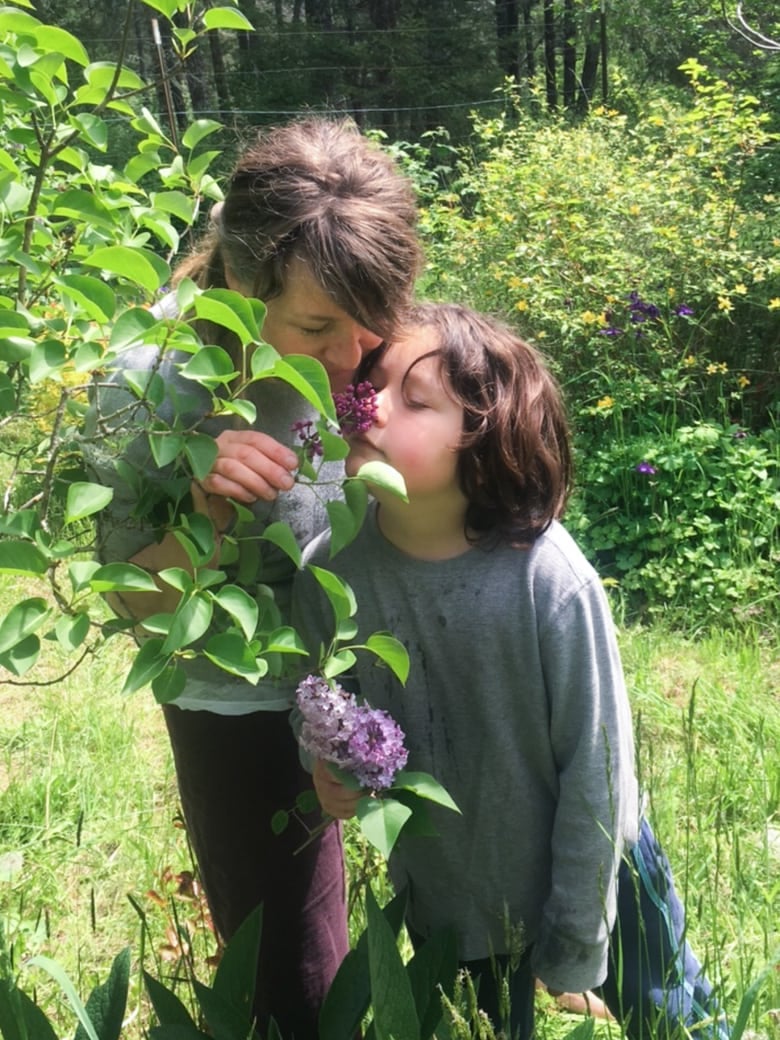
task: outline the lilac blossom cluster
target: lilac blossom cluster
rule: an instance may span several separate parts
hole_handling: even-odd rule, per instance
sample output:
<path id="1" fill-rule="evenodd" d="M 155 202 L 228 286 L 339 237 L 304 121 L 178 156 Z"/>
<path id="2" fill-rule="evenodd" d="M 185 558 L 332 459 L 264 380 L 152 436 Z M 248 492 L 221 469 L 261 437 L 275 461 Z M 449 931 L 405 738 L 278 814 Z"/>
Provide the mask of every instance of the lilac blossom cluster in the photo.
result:
<path id="1" fill-rule="evenodd" d="M 336 412 L 342 435 L 366 433 L 376 421 L 377 409 L 377 391 L 369 381 L 363 381 L 355 385 L 351 384 L 346 387 L 344 391 L 333 395 Z"/>
<path id="2" fill-rule="evenodd" d="M 305 421 L 301 420 L 292 424 L 291 431 L 297 435 L 302 444 L 304 452 L 309 461 L 313 461 L 317 457 L 321 457 L 324 451 L 320 435 L 312 421 Z"/>
<path id="3" fill-rule="evenodd" d="M 303 749 L 317 758 L 333 763 L 353 776 L 363 789 L 382 790 L 391 787 L 397 772 L 405 766 L 409 754 L 404 746 L 404 732 L 387 712 L 357 703 L 356 697 L 337 683 L 330 684 L 323 678 L 310 675 L 299 684 L 296 693 L 297 704 L 303 718 L 299 741 Z"/>

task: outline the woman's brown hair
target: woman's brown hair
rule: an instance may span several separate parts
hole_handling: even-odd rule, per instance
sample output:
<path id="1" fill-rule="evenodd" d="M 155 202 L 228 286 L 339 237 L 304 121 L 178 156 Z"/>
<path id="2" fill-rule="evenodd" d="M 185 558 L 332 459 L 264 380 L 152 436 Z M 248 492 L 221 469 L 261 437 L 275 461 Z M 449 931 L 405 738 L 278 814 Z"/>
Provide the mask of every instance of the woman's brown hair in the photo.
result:
<path id="1" fill-rule="evenodd" d="M 422 260 L 416 229 L 417 211 L 413 186 L 388 154 L 362 134 L 352 122 L 310 116 L 259 132 L 238 160 L 210 232 L 195 252 L 177 268 L 173 282 L 190 276 L 202 287 L 226 287 L 226 266 L 258 299 L 269 300 L 283 292 L 287 269 L 292 259 L 301 259 L 338 306 L 367 329 L 386 338 L 392 334 L 413 296 L 414 281 Z"/>

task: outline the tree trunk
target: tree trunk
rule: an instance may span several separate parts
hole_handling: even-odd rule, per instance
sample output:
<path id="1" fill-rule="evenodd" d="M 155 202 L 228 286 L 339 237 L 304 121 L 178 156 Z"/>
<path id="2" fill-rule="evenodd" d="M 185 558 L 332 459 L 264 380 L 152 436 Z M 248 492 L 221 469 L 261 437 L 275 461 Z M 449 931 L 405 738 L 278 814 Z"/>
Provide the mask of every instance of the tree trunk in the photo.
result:
<path id="1" fill-rule="evenodd" d="M 544 42 L 546 98 L 549 110 L 556 110 L 558 103 L 556 68 L 556 52 L 554 0 L 544 0 Z"/>
<path id="2" fill-rule="evenodd" d="M 507 77 L 511 77 L 518 83 L 520 78 L 520 71 L 518 53 L 519 31 L 519 13 L 517 0 L 495 0 L 496 33 L 497 39 L 497 58 L 499 66 Z"/>
<path id="3" fill-rule="evenodd" d="M 522 10 L 523 18 L 523 29 L 525 60 L 525 75 L 529 85 L 532 85 L 536 74 L 535 52 L 533 26 L 531 15 L 532 0 L 525 0 Z"/>
<path id="4" fill-rule="evenodd" d="M 581 88 L 578 94 L 578 100 L 577 107 L 584 112 L 594 98 L 601 46 L 599 41 L 595 40 L 586 41 L 581 78 Z"/>
<path id="5" fill-rule="evenodd" d="M 569 108 L 574 106 L 576 94 L 576 30 L 574 18 L 573 0 L 565 0 L 563 16 L 563 44 L 562 48 L 563 58 L 563 99 L 564 107 Z"/>
<path id="6" fill-rule="evenodd" d="M 214 77 L 214 85 L 216 93 L 220 119 L 224 123 L 228 122 L 232 107 L 221 41 L 218 32 L 209 32 L 208 37 L 211 61 Z M 239 38 L 250 34 L 238 33 Z"/>

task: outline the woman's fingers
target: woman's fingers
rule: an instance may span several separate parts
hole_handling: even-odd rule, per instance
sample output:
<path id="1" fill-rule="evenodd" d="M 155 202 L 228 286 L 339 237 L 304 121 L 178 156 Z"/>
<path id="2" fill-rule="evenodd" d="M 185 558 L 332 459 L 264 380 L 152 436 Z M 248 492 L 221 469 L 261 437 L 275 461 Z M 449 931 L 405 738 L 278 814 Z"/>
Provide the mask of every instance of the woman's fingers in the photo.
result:
<path id="1" fill-rule="evenodd" d="M 313 773 L 313 782 L 317 796 L 324 811 L 329 815 L 337 819 L 348 819 L 355 815 L 357 802 L 363 793 L 346 787 L 335 778 L 331 772 L 328 763 L 318 759 L 314 766 Z"/>
<path id="2" fill-rule="evenodd" d="M 294 484 L 294 472 L 298 465 L 298 459 L 293 451 L 270 436 L 256 431 L 225 431 L 216 438 L 218 454 L 211 471 L 201 483 L 207 493 L 231 498 L 249 504 L 259 499 L 271 501 L 282 491 L 290 490 Z"/>

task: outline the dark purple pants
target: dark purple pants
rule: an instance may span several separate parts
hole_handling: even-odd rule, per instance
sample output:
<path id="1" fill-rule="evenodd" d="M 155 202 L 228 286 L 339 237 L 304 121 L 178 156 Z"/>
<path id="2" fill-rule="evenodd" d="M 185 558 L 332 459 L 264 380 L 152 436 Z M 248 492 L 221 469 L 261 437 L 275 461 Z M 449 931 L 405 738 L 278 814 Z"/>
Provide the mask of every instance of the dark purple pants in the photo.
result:
<path id="1" fill-rule="evenodd" d="M 164 714 L 172 746 L 184 816 L 215 926 L 227 942 L 252 910 L 263 902 L 262 936 L 254 1008 L 262 1035 L 273 1015 L 285 1040 L 316 1040 L 319 1008 L 348 947 L 345 883 L 340 826 L 333 824 L 299 854 L 292 854 L 306 839 L 306 831 L 294 820 L 281 835 L 273 834 L 269 820 L 278 809 L 291 809 L 299 792 L 312 789 L 311 777 L 301 767 L 287 712 L 259 712 L 238 716 L 223 716 L 205 711 L 188 711 L 165 705 Z M 314 827 L 321 818 L 318 810 L 306 821 Z"/>

